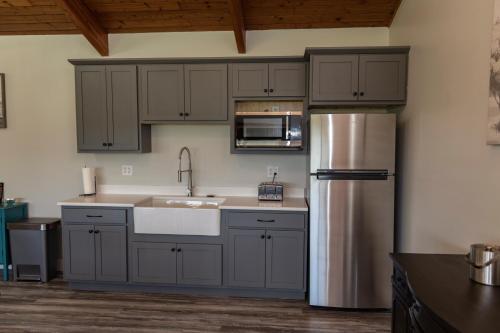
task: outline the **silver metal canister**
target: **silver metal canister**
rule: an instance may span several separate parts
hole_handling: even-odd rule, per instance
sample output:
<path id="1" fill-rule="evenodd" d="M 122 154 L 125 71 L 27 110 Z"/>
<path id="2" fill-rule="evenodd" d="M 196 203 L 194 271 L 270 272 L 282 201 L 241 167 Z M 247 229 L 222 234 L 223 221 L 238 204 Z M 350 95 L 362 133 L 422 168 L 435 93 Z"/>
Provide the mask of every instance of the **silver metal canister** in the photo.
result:
<path id="1" fill-rule="evenodd" d="M 487 245 L 483 244 L 472 244 L 470 253 L 466 255 L 466 260 L 469 265 L 469 277 L 474 281 L 483 284 L 493 286 L 500 286 L 500 246 Z"/>

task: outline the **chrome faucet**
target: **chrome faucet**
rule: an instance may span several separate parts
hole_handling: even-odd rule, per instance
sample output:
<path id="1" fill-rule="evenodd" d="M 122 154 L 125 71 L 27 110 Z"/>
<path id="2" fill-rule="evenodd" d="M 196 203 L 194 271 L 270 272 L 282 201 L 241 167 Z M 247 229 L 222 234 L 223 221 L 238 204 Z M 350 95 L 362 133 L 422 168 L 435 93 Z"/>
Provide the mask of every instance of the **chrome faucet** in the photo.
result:
<path id="1" fill-rule="evenodd" d="M 188 197 L 193 197 L 192 171 L 191 156 L 189 148 L 185 147 L 184 147 L 180 149 L 179 158 L 178 180 L 179 183 L 183 182 L 182 181 L 182 174 L 186 172 L 188 173 L 187 194 Z M 188 160 L 189 162 L 188 169 L 183 170 L 182 167 L 182 158 L 184 151 L 186 151 L 188 155 Z"/>

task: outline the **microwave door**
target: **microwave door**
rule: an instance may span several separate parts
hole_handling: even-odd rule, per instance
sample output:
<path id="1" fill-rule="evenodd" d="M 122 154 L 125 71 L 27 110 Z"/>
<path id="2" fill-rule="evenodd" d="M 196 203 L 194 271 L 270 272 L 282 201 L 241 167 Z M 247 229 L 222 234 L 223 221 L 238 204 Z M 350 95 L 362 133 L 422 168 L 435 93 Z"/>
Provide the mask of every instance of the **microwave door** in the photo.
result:
<path id="1" fill-rule="evenodd" d="M 237 119 L 237 138 L 241 140 L 283 140 L 287 134 L 287 127 L 285 117 L 279 116 L 267 117 L 249 116 L 245 116 Z"/>

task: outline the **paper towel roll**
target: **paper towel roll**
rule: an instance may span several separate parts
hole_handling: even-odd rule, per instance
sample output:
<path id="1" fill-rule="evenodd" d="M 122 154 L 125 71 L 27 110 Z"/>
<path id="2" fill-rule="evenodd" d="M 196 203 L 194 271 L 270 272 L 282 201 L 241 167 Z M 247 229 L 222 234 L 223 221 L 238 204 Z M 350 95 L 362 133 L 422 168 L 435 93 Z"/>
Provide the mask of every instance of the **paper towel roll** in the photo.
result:
<path id="1" fill-rule="evenodd" d="M 96 193 L 96 191 L 95 184 L 96 186 L 95 179 L 96 179 L 95 168 L 82 168 L 83 184 L 83 194 L 87 195 Z"/>

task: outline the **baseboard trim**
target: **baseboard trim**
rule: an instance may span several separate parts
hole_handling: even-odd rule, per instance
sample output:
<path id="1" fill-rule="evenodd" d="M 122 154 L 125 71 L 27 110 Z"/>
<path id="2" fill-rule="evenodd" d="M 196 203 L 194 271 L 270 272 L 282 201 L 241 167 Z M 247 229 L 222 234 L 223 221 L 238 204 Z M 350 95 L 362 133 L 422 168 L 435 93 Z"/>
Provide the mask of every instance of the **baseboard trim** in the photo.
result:
<path id="1" fill-rule="evenodd" d="M 135 284 L 100 283 L 84 282 L 76 282 L 72 281 L 68 283 L 71 289 L 90 291 L 108 291 L 131 292 L 163 293 L 199 296 L 214 296 L 235 297 L 258 298 L 273 298 L 282 299 L 305 300 L 306 296 L 304 291 L 282 290 L 258 289 L 225 288 L 195 287 L 158 286 Z"/>

